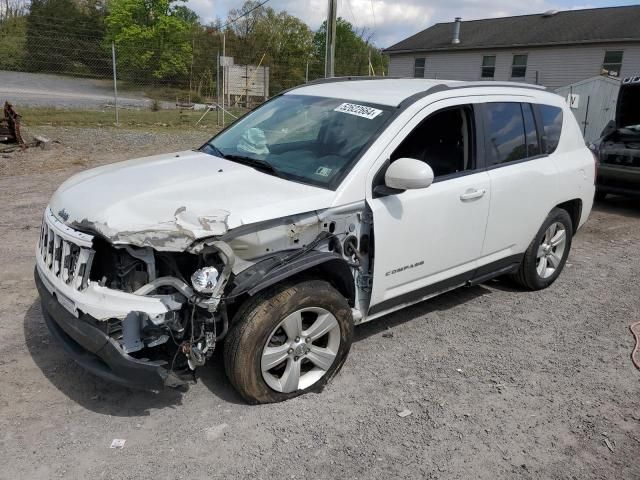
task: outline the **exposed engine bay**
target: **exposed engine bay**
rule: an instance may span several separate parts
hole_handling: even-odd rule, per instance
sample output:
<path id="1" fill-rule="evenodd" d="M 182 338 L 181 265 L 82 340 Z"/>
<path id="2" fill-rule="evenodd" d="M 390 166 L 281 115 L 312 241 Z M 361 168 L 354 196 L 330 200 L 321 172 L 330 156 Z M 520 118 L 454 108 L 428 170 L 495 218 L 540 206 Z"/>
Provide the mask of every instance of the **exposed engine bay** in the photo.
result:
<path id="1" fill-rule="evenodd" d="M 54 275 L 65 278 L 65 270 L 77 268 L 87 276 L 79 288 L 88 294 L 92 292 L 126 294 L 131 310 L 117 314 L 97 308 L 86 308 L 94 325 L 118 343 L 124 353 L 139 360 L 165 366 L 168 371 L 166 385 L 177 386 L 192 380 L 191 372 L 211 358 L 218 342 L 225 338 L 232 318 L 244 300 L 284 278 L 321 272 L 351 302 L 356 323 L 362 316 L 358 314 L 368 303 L 372 274 L 371 224 L 362 204 L 348 208 L 332 209 L 238 227 L 220 236 L 192 242 L 184 251 L 159 251 L 153 248 L 119 244 L 115 245 L 103 236 L 87 228 L 87 222 L 73 228 L 91 239 L 91 254 L 85 262 L 73 257 L 74 244 L 65 240 L 64 232 L 54 233 L 53 227 L 43 228 L 39 249 L 43 263 Z M 137 297 L 146 300 L 153 299 L 163 307 L 164 312 L 151 312 L 142 305 L 134 306 Z M 73 300 L 76 317 L 84 314 L 82 303 Z"/>

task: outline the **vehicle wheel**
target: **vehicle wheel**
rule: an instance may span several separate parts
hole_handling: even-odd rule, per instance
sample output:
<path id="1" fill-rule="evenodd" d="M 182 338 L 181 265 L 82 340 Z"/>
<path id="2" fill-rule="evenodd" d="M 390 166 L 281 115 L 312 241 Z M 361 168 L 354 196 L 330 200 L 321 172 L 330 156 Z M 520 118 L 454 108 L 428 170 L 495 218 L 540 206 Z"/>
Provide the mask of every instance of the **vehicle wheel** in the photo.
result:
<path id="1" fill-rule="evenodd" d="M 550 213 L 527 250 L 518 271 L 512 277 L 519 285 L 530 290 L 537 290 L 545 288 L 552 284 L 562 271 L 570 250 L 573 232 L 571 219 L 565 210 L 556 208 Z"/>
<path id="2" fill-rule="evenodd" d="M 596 189 L 595 195 L 594 199 L 597 201 L 604 201 L 607 195 L 607 193 Z"/>
<path id="3" fill-rule="evenodd" d="M 283 401 L 309 391 L 321 389 L 340 369 L 345 361 L 352 342 L 353 326 L 351 310 L 345 298 L 327 282 L 319 280 L 310 280 L 295 284 L 282 285 L 262 292 L 247 301 L 236 314 L 230 331 L 225 341 L 225 369 L 230 382 L 248 403 L 267 403 Z"/>

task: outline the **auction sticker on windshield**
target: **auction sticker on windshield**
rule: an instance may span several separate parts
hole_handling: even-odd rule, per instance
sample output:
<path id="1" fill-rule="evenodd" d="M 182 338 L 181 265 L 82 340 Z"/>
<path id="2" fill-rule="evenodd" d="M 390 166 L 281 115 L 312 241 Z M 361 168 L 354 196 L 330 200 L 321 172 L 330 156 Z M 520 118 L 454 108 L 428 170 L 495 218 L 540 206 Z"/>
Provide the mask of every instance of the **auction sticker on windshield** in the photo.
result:
<path id="1" fill-rule="evenodd" d="M 348 103 L 343 103 L 333 110 L 335 111 L 345 113 L 369 119 L 373 119 L 377 116 L 383 112 L 381 110 L 374 108 L 356 104 Z"/>

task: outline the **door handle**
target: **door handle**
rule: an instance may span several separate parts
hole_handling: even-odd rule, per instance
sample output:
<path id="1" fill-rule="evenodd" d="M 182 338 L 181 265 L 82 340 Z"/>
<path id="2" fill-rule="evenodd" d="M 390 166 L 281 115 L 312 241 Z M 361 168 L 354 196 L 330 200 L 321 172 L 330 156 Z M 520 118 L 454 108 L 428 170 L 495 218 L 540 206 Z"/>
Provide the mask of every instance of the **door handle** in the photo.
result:
<path id="1" fill-rule="evenodd" d="M 474 199 L 479 198 L 485 195 L 486 191 L 486 189 L 469 189 L 464 193 L 460 195 L 460 199 L 463 201 L 471 200 Z"/>

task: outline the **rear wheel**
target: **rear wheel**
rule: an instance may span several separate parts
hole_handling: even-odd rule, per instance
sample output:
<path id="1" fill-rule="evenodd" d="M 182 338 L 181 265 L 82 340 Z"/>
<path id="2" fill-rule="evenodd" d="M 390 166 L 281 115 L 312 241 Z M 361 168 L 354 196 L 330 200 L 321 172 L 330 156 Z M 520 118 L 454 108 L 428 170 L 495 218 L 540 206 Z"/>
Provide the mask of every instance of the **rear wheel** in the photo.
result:
<path id="1" fill-rule="evenodd" d="M 239 393 L 250 403 L 267 403 L 281 401 L 324 386 L 342 367 L 351 345 L 353 328 L 351 310 L 345 298 L 326 281 L 310 280 L 292 285 L 284 285 L 266 291 L 247 301 L 236 315 L 232 328 L 225 342 L 225 369 L 229 379 Z"/>
<path id="2" fill-rule="evenodd" d="M 557 278 L 565 265 L 571 245 L 573 231 L 571 218 L 565 210 L 556 208 L 550 213 L 527 250 L 518 271 L 513 275 L 513 279 L 521 286 L 530 290 L 536 290 L 545 288 L 552 284 Z"/>

